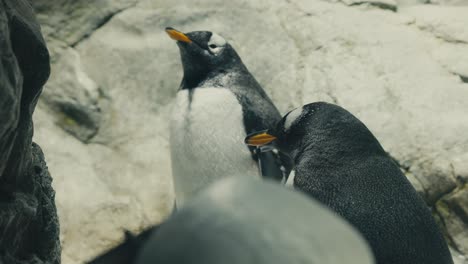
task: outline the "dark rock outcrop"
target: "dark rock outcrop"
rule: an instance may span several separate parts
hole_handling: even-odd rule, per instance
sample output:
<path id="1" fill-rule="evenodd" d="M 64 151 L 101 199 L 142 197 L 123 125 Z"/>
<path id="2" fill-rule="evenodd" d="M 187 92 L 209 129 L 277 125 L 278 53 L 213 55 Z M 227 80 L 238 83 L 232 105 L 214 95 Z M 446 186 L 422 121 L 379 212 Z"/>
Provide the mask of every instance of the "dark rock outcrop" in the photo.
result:
<path id="1" fill-rule="evenodd" d="M 49 173 L 40 147 L 32 142 L 33 128 L 32 117 L 38 98 L 50 72 L 49 54 L 38 23 L 37 23 L 29 3 L 24 0 L 1 0 L 0 5 L 0 263 L 14 264 L 19 263 L 60 263 L 59 226 L 54 199 L 55 193 L 51 186 L 52 179 Z"/>

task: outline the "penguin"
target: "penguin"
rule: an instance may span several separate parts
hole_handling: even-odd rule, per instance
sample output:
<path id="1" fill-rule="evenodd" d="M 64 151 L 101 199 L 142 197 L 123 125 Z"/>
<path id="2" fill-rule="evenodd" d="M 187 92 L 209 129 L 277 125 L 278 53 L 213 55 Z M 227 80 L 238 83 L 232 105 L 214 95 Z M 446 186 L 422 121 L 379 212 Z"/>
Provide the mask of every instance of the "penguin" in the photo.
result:
<path id="1" fill-rule="evenodd" d="M 183 78 L 176 96 L 170 124 L 170 144 L 173 175 L 177 206 L 181 205 L 207 184 L 227 175 L 257 175 L 275 179 L 285 182 L 293 163 L 287 156 L 270 148 L 260 148 L 246 147 L 243 143 L 245 136 L 252 132 L 269 127 L 281 119 L 281 115 L 268 96 L 246 67 L 232 46 L 221 35 L 208 31 L 198 31 L 183 33 L 172 28 L 166 28 L 166 33 L 177 42 L 180 52 L 183 69 Z"/>
<path id="2" fill-rule="evenodd" d="M 378 141 L 365 125 L 348 111 L 336 105 L 323 102 L 318 102 L 305 105 L 286 114 L 278 124 L 270 129 L 249 135 L 246 139 L 247 144 L 257 146 L 275 141 L 278 148 L 291 156 L 295 167 L 294 188 L 325 204 L 354 225 L 368 241 L 378 264 L 453 264 L 448 247 L 426 204 L 418 194 L 393 160 L 384 150 Z"/>
<path id="3" fill-rule="evenodd" d="M 126 230 L 124 234 L 125 234 L 125 238 L 123 242 L 107 251 L 96 257 L 92 260 L 85 263 L 90 264 L 134 264 L 136 256 L 140 249 L 147 241 L 150 236 L 156 232 L 160 225 L 156 225 L 142 231 L 142 232 L 137 235 L 132 234 L 130 231 Z"/>
<path id="4" fill-rule="evenodd" d="M 334 264 L 338 263 L 357 264 L 374 264 L 370 249 L 362 236 L 346 221 L 324 206 L 300 193 L 281 186 L 269 180 L 260 180 L 253 177 L 226 177 L 205 188 L 181 208 L 156 231 L 151 234 L 139 251 L 134 264 L 156 263 L 161 264 L 188 264 L 192 263 L 215 264 L 303 264 Z"/>

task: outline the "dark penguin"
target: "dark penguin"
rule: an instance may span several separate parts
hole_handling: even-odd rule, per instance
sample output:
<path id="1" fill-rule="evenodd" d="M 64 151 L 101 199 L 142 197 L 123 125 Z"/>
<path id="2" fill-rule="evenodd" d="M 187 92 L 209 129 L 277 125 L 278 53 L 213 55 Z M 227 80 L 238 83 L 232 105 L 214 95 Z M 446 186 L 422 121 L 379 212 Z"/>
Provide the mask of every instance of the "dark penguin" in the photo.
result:
<path id="1" fill-rule="evenodd" d="M 147 241 L 151 234 L 156 232 L 159 226 L 155 226 L 145 230 L 136 236 L 132 234 L 128 231 L 125 232 L 125 240 L 119 245 L 111 249 L 87 263 L 88 264 L 135 264 L 135 259 L 140 249 Z"/>
<path id="2" fill-rule="evenodd" d="M 180 88 L 177 94 L 172 115 L 170 140 L 171 146 L 172 165 L 177 205 L 179 206 L 203 187 L 221 177 L 236 175 L 259 175 L 256 160 L 260 163 L 261 173 L 267 177 L 285 180 L 290 170 L 291 165 L 286 156 L 276 151 L 260 151 L 254 148 L 248 148 L 243 144 L 243 140 L 247 134 L 260 129 L 265 129 L 271 126 L 281 119 L 280 114 L 267 95 L 244 65 L 235 51 L 225 39 L 214 33 L 207 31 L 197 31 L 184 34 L 172 28 L 166 28 L 168 35 L 177 41 L 180 51 L 184 74 Z"/>
<path id="3" fill-rule="evenodd" d="M 339 263 L 356 264 L 373 264 L 371 252 L 361 235 L 345 221 L 325 207 L 299 193 L 269 182 L 250 178 L 231 177 L 222 180 L 211 186 L 187 204 L 151 235 L 139 253 L 135 264 L 147 264 L 151 263 L 166 264 L 189 264 L 193 263 L 214 264 L 303 264 L 335 264 Z"/>
<path id="4" fill-rule="evenodd" d="M 248 136 L 246 142 L 252 145 L 262 145 L 274 140 L 280 149 L 290 154 L 295 164 L 294 188 L 304 192 L 333 209 L 356 227 L 368 241 L 379 264 L 449 264 L 453 263 L 446 243 L 428 208 L 398 167 L 384 150 L 366 126 L 350 113 L 341 107 L 326 103 L 320 102 L 306 105 L 290 112 L 273 129 Z"/>
<path id="5" fill-rule="evenodd" d="M 128 235 L 124 242 L 88 263 L 93 264 L 189 264 L 193 263 L 214 264 L 222 263 L 227 264 L 334 264 L 338 263 L 357 264 L 373 264 L 373 257 L 365 240 L 351 225 L 327 208 L 299 193 L 269 182 L 245 177 L 229 177 L 212 184 L 197 194 L 194 198 L 162 224 L 147 230 L 135 237 Z"/>

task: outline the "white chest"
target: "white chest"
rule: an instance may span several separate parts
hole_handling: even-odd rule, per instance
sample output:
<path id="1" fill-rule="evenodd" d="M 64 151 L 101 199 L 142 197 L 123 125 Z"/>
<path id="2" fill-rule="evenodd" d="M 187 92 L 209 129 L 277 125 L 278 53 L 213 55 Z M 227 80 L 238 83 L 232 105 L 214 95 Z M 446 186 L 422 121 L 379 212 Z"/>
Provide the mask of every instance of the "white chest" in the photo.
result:
<path id="1" fill-rule="evenodd" d="M 199 88 L 194 91 L 190 101 L 188 90 L 182 90 L 178 92 L 173 110 L 171 125 L 171 149 L 173 176 L 178 206 L 200 189 L 220 178 L 230 176 L 258 176 L 257 168 L 248 149 L 243 143 L 246 135 L 243 123 L 243 117 L 242 108 L 234 94 L 227 89 L 221 88 Z"/>

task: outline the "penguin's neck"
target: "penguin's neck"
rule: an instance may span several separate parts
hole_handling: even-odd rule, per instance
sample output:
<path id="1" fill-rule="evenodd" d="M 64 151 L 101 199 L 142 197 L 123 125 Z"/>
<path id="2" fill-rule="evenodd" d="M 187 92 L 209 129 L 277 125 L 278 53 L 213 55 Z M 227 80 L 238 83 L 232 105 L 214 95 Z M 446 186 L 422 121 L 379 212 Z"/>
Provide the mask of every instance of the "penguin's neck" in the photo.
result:
<path id="1" fill-rule="evenodd" d="M 345 149 L 340 149 L 338 145 L 335 149 L 335 147 L 321 148 L 314 144 L 310 144 L 304 143 L 300 149 L 296 149 L 291 153 L 295 164 L 296 164 L 296 169 L 301 170 L 301 169 L 310 170 L 320 170 L 324 167 L 333 167 L 337 168 L 350 161 L 350 159 L 358 159 L 362 157 L 350 155 Z"/>
<path id="2" fill-rule="evenodd" d="M 309 187 L 315 188 L 324 184 L 338 182 L 341 175 L 338 173 L 331 173 L 334 172 L 341 171 L 344 165 L 343 161 L 331 159 L 327 158 L 326 155 L 316 155 L 310 152 L 310 151 L 299 152 L 294 158 L 295 168 L 295 184 L 299 183 L 300 187 L 306 188 L 307 191 Z"/>
<path id="3" fill-rule="evenodd" d="M 180 89 L 193 89 L 199 87 L 207 86 L 212 87 L 220 87 L 227 86 L 231 83 L 234 82 L 242 76 L 249 76 L 253 78 L 244 65 L 241 66 L 217 69 L 209 72 L 203 72 L 201 71 L 197 73 L 192 71 L 184 71 L 184 76 L 182 80 L 181 87 Z"/>
<path id="4" fill-rule="evenodd" d="M 198 87 L 201 82 L 206 78 L 206 73 L 199 73 L 199 74 L 192 72 L 184 72 L 184 76 L 182 80 L 181 86 L 181 89 L 192 89 Z"/>
<path id="5" fill-rule="evenodd" d="M 302 148 L 298 150 L 295 150 L 291 153 L 295 164 L 296 171 L 296 175 L 315 173 L 319 177 L 332 177 L 337 175 L 327 175 L 332 167 L 334 172 L 342 169 L 346 171 L 352 170 L 353 166 L 358 166 L 366 162 L 371 158 L 378 159 L 386 159 L 386 153 L 378 149 L 374 150 L 370 149 L 362 148 L 357 149 L 352 146 L 348 146 L 344 147 L 338 144 L 334 145 L 326 145 L 326 147 L 314 144 L 304 144 Z"/>

